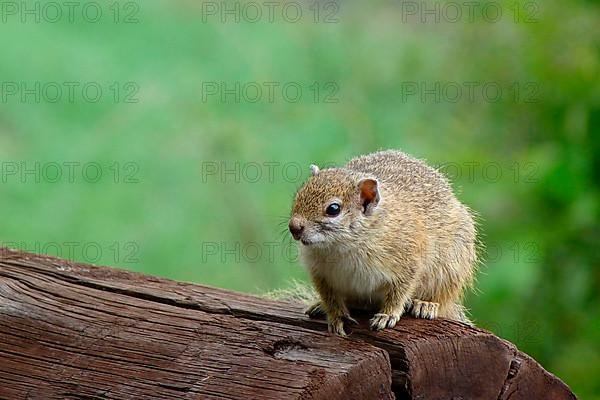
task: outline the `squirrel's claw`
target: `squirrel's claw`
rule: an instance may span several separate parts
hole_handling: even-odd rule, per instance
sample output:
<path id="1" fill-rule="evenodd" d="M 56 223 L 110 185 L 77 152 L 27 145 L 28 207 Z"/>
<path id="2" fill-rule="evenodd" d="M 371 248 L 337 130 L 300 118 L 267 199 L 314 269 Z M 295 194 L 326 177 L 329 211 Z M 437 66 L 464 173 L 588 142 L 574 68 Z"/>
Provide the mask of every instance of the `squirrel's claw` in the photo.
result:
<path id="1" fill-rule="evenodd" d="M 329 332 L 343 337 L 347 337 L 347 335 L 344 330 L 344 326 L 343 319 L 341 318 L 337 318 L 328 322 L 328 330 Z"/>
<path id="2" fill-rule="evenodd" d="M 414 299 L 412 305 L 411 314 L 416 318 L 433 319 L 437 318 L 439 306 L 439 303 L 433 302 L 428 302 L 417 299 Z"/>
<path id="3" fill-rule="evenodd" d="M 370 326 L 371 330 L 375 330 L 377 331 L 382 330 L 386 328 L 393 328 L 397 323 L 400 319 L 400 316 L 394 315 L 390 315 L 381 313 L 377 313 L 370 321 Z"/>

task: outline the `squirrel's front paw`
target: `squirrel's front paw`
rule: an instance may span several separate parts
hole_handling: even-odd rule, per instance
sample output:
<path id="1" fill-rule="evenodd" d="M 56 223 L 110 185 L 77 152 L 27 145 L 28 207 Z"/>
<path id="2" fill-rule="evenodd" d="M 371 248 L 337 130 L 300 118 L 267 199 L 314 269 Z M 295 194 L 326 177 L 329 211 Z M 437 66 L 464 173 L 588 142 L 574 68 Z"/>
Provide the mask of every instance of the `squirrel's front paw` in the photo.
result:
<path id="1" fill-rule="evenodd" d="M 380 313 L 376 313 L 370 321 L 370 330 L 382 330 L 386 328 L 393 328 L 400 319 L 401 315 L 392 315 Z"/>
<path id="2" fill-rule="evenodd" d="M 339 317 L 340 318 L 336 318 L 328 319 L 328 331 L 333 334 L 341 336 L 346 337 L 347 335 L 344 330 L 344 322 L 343 318 Z"/>

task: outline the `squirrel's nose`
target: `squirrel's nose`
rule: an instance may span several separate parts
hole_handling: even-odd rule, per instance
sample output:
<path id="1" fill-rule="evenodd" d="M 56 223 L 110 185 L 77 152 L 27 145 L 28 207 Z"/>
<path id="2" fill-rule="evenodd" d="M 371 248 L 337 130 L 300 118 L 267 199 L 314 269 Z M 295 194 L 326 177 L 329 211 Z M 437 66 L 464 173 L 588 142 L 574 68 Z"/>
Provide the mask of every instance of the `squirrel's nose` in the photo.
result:
<path id="1" fill-rule="evenodd" d="M 291 233 L 295 240 L 299 240 L 302 233 L 304 229 L 304 226 L 296 220 L 291 220 L 289 223 L 289 229 Z"/>

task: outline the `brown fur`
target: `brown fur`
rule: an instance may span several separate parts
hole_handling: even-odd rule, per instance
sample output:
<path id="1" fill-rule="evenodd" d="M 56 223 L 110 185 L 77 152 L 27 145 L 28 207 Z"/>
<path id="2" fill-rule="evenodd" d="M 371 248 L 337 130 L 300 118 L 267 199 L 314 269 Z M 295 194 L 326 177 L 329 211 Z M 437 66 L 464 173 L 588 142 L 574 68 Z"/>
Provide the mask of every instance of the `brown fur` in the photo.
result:
<path id="1" fill-rule="evenodd" d="M 442 317 L 467 322 L 461 302 L 463 291 L 472 283 L 477 264 L 476 231 L 474 220 L 470 210 L 456 199 L 445 177 L 423 162 L 398 151 L 388 150 L 352 159 L 345 167 L 320 170 L 312 168 L 313 174 L 295 196 L 290 225 L 300 242 L 303 257 L 321 301 L 309 309 L 313 312 L 324 310 L 328 317 L 330 331 L 344 336 L 343 319 L 350 319 L 347 306 L 372 309 L 377 312 L 371 321 L 373 330 L 393 327 L 407 308 L 415 317 L 428 318 Z M 325 211 L 332 202 L 341 204 L 341 214 L 329 217 Z M 373 196 L 373 186 L 377 192 L 377 196 Z"/>

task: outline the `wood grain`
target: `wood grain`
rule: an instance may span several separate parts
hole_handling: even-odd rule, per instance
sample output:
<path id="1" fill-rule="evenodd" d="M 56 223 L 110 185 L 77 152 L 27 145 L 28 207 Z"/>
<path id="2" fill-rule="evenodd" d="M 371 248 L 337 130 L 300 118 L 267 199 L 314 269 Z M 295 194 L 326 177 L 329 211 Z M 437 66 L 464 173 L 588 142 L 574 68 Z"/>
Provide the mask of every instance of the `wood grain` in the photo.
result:
<path id="1" fill-rule="evenodd" d="M 128 399 L 150 398 L 165 399 L 329 399 L 342 397 L 352 399 L 376 398 L 391 399 L 391 374 L 387 354 L 382 350 L 360 341 L 339 339 L 323 333 L 279 323 L 245 319 L 222 313 L 211 313 L 81 284 L 61 278 L 65 272 L 65 265 L 58 266 L 57 273 L 27 266 L 34 260 L 30 257 L 24 266 L 14 259 L 0 264 L 0 399 L 65 399 L 69 398 Z M 141 284 L 139 277 L 130 284 Z"/>
<path id="2" fill-rule="evenodd" d="M 395 329 L 374 333 L 366 329 L 366 316 L 358 319 L 361 323 L 347 339 L 327 335 L 325 322 L 306 318 L 299 304 L 272 301 L 257 297 L 199 285 L 176 282 L 117 269 L 93 266 L 3 249 L 0 254 L 0 398 L 14 399 L 95 398 L 101 399 L 132 398 L 198 399 L 213 398 L 240 399 L 386 399 L 395 397 L 401 399 L 575 399 L 565 384 L 511 344 L 486 331 L 448 320 L 431 321 L 403 318 Z"/>

